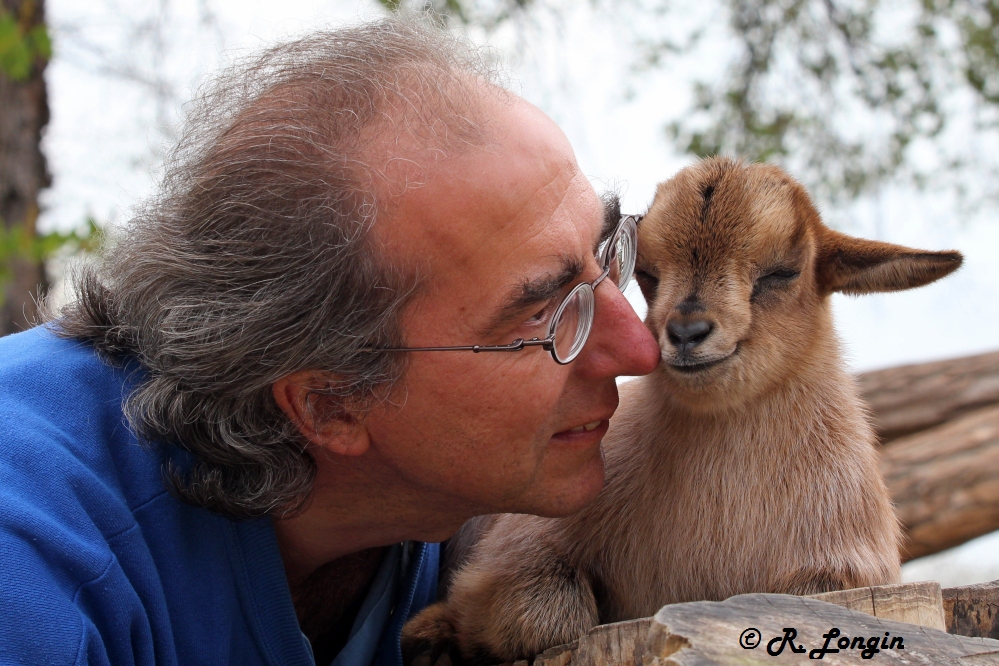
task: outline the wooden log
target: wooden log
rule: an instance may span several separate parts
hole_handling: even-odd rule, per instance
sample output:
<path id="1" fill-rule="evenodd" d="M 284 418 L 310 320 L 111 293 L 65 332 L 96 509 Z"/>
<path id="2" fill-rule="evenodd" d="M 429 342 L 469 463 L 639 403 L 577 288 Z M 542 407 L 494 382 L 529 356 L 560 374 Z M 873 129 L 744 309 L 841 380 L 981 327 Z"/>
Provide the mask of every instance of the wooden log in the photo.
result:
<path id="1" fill-rule="evenodd" d="M 943 589 L 942 594 L 946 626 L 949 633 L 971 636 L 999 639 L 999 580 L 987 583 Z"/>
<path id="2" fill-rule="evenodd" d="M 907 534 L 901 557 L 906 560 L 938 552 L 999 529 L 999 405 L 969 413 L 943 425 L 894 441 L 883 448 L 881 467 L 888 489 Z"/>
<path id="3" fill-rule="evenodd" d="M 649 632 L 653 621 L 651 617 L 630 621 L 598 626 L 573 643 L 548 649 L 534 660 L 533 666 L 648 666 L 657 656 L 649 651 Z M 922 625 L 941 631 L 946 628 L 940 584 L 933 582 L 919 582 L 861 588 L 825 593 L 809 597 L 886 620 Z M 438 662 L 437 666 L 450 666 L 450 662 L 443 664 Z M 527 666 L 515 661 L 512 666 Z"/>
<path id="4" fill-rule="evenodd" d="M 948 630 L 943 607 L 943 599 L 940 584 L 934 581 L 866 587 L 817 594 L 810 597 L 838 605 L 842 607 L 866 613 L 879 618 L 920 625 L 944 631 Z"/>
<path id="5" fill-rule="evenodd" d="M 883 443 L 908 434 L 930 428 L 982 407 L 999 403 L 999 352 L 985 354 L 936 362 L 896 367 L 860 374 L 858 380 L 863 396 L 872 409 L 876 430 Z"/>
<path id="6" fill-rule="evenodd" d="M 722 602 L 696 602 L 664 606 L 654 617 L 649 629 L 644 666 L 771 665 L 776 663 L 809 664 L 820 658 L 828 664 L 861 664 L 873 658 L 880 664 L 999 664 L 999 640 L 952 635 L 939 630 L 880 618 L 815 599 L 785 595 L 750 594 L 736 596 Z M 853 639 L 864 638 L 864 646 L 839 648 L 837 642 L 846 637 L 848 645 L 857 645 Z M 868 639 L 879 651 L 863 658 Z M 902 639 L 892 648 L 882 648 L 885 639 Z M 823 645 L 834 650 L 822 653 Z"/>
<path id="7" fill-rule="evenodd" d="M 653 618 L 643 618 L 635 620 L 597 626 L 573 643 L 548 649 L 534 660 L 533 666 L 631 666 L 642 666 L 647 657 L 646 650 L 648 631 Z"/>

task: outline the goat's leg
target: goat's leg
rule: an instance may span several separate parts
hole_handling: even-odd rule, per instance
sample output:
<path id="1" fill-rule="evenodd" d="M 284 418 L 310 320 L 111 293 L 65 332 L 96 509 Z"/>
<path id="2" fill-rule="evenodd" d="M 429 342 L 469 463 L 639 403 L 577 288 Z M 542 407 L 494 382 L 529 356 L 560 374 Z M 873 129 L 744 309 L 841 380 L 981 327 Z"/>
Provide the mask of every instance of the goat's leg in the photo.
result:
<path id="1" fill-rule="evenodd" d="M 466 662 L 477 663 L 511 662 L 517 659 L 530 659 L 547 648 L 575 640 L 598 623 L 598 612 L 589 576 L 562 557 L 554 556 L 523 558 L 508 553 L 503 560 L 488 558 L 472 562 L 455 575 L 447 600 L 429 607 L 406 625 L 403 635 L 404 652 L 410 655 L 428 652 L 439 654 L 449 642 Z"/>

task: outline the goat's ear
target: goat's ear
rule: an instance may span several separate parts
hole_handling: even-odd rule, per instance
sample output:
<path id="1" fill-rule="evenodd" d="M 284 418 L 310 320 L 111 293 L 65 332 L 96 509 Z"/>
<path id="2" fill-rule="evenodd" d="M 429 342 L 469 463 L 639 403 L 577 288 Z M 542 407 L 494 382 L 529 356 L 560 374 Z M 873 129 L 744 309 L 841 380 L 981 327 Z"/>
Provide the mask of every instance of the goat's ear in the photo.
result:
<path id="1" fill-rule="evenodd" d="M 820 291 L 825 294 L 835 292 L 856 295 L 878 292 L 888 292 L 910 289 L 931 283 L 951 273 L 961 266 L 964 257 L 958 251 L 924 251 L 882 242 L 855 238 L 828 229 L 819 244 L 816 269 L 817 280 Z"/>

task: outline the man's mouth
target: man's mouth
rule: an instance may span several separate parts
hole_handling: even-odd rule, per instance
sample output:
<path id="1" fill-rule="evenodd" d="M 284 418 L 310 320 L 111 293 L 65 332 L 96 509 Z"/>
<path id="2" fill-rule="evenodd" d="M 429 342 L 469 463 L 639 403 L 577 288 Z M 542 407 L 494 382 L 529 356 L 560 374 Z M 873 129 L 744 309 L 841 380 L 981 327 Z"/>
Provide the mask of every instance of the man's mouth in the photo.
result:
<path id="1" fill-rule="evenodd" d="M 567 442 L 572 441 L 586 442 L 591 441 L 599 441 L 606 433 L 609 427 L 609 417 L 588 422 L 582 425 L 563 430 L 558 432 L 553 435 L 553 439 Z"/>
<path id="2" fill-rule="evenodd" d="M 601 424 L 601 420 L 597 420 L 568 430 L 568 432 L 578 432 L 591 431 L 597 428 Z"/>

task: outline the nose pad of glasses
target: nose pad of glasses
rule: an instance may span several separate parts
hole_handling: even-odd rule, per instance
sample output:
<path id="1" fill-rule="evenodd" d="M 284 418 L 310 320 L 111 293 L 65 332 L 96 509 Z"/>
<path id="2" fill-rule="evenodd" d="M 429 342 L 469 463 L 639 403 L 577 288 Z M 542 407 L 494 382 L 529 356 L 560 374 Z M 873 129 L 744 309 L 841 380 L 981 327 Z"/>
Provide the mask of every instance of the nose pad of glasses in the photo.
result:
<path id="1" fill-rule="evenodd" d="M 583 349 L 592 327 L 594 316 L 594 292 L 588 283 L 580 283 L 569 295 L 563 303 L 553 320 L 552 333 L 554 340 L 552 353 L 556 361 L 563 364 L 571 362 Z"/>

